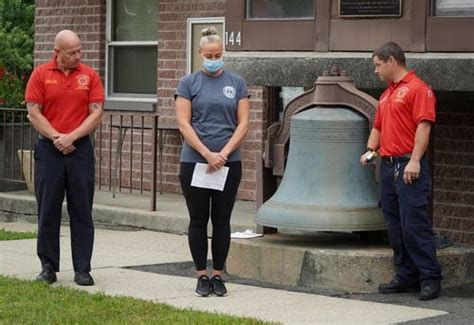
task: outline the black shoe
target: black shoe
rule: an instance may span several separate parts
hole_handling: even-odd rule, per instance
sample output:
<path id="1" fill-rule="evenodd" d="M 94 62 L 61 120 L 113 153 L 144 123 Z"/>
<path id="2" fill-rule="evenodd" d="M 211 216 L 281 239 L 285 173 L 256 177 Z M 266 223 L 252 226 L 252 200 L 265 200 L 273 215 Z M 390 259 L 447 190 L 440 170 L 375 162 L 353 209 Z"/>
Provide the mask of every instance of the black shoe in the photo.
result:
<path id="1" fill-rule="evenodd" d="M 211 293 L 211 286 L 209 278 L 207 275 L 201 275 L 198 279 L 196 288 L 195 293 L 197 296 L 206 297 Z"/>
<path id="2" fill-rule="evenodd" d="M 211 278 L 211 282 L 212 290 L 213 294 L 217 296 L 224 296 L 227 294 L 227 290 L 223 282 L 221 277 L 218 275 L 216 275 Z"/>
<path id="3" fill-rule="evenodd" d="M 393 293 L 412 292 L 416 292 L 420 291 L 420 287 L 419 283 L 412 284 L 408 285 L 403 283 L 400 283 L 398 279 L 393 279 L 390 283 L 384 284 L 380 284 L 378 289 L 379 293 L 389 294 Z"/>
<path id="4" fill-rule="evenodd" d="M 75 274 L 74 281 L 77 285 L 86 286 L 90 286 L 94 285 L 94 281 L 92 277 L 89 272 L 80 273 L 76 272 Z"/>
<path id="5" fill-rule="evenodd" d="M 422 283 L 422 287 L 419 296 L 419 300 L 429 300 L 437 298 L 440 295 L 441 291 L 441 285 L 440 281 L 431 281 Z"/>
<path id="6" fill-rule="evenodd" d="M 57 281 L 56 272 L 54 271 L 52 266 L 48 264 L 46 264 L 42 266 L 42 270 L 41 272 L 36 278 L 37 281 L 43 281 L 49 284 L 51 284 Z"/>

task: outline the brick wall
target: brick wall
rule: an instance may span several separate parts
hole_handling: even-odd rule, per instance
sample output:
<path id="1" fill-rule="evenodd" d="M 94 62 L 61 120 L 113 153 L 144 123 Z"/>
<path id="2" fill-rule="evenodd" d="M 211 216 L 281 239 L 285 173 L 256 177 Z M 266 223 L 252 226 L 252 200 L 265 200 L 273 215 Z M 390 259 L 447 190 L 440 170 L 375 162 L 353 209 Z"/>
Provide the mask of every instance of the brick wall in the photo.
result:
<path id="1" fill-rule="evenodd" d="M 434 145 L 435 150 L 434 159 L 434 225 L 442 233 L 446 234 L 451 239 L 456 241 L 474 244 L 474 111 L 473 107 L 474 95 L 465 93 L 438 94 L 437 121 L 434 131 L 435 136 Z"/>
<path id="2" fill-rule="evenodd" d="M 82 42 L 82 61 L 97 69 L 103 78 L 105 65 L 106 0 L 36 0 L 35 64 L 39 64 L 49 60 L 52 56 L 54 37 L 62 29 L 71 29 L 78 33 Z M 224 17 L 224 0 L 191 0 L 189 1 L 159 1 L 158 63 L 157 108 L 160 115 L 160 123 L 175 123 L 174 93 L 180 78 L 186 74 L 186 57 L 187 17 Z M 250 130 L 246 140 L 243 144 L 243 177 L 238 195 L 238 199 L 255 200 L 255 159 L 261 155 L 263 145 L 261 140 L 264 126 L 263 116 L 264 106 L 262 101 L 263 87 L 250 87 L 251 95 L 251 117 Z M 177 133 L 167 133 L 163 154 L 163 191 L 180 193 L 178 176 L 181 140 Z M 117 134 L 116 130 L 112 130 L 112 138 L 109 143 L 109 121 L 104 121 L 102 149 L 100 184 L 110 183 L 110 166 L 114 167 L 114 163 L 109 161 L 109 145 L 115 153 Z M 124 153 L 122 159 L 122 179 L 121 184 L 125 187 L 129 187 L 130 159 L 127 155 L 129 135 L 124 138 Z M 137 189 L 138 165 L 133 160 L 132 184 Z M 145 168 L 150 166 L 150 151 L 145 154 Z M 149 174 L 145 172 L 145 189 L 150 189 Z M 138 143 L 134 141 L 134 152 L 139 152 Z M 150 148 L 150 143 L 146 143 L 146 148 Z"/>
<path id="3" fill-rule="evenodd" d="M 105 58 L 105 13 L 106 11 L 105 0 L 36 0 L 35 23 L 35 65 L 51 60 L 53 53 L 54 36 L 62 29 L 70 29 L 76 32 L 81 39 L 82 49 L 82 58 L 83 62 L 97 69 L 102 76 L 104 76 Z"/>

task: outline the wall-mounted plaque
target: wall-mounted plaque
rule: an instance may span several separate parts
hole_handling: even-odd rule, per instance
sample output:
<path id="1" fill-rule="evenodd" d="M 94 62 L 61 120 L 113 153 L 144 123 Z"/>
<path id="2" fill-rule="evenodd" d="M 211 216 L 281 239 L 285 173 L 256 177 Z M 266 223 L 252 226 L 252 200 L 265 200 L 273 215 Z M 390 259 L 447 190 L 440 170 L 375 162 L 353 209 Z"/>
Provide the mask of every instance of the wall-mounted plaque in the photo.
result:
<path id="1" fill-rule="evenodd" d="M 342 17 L 400 17 L 402 8 L 402 0 L 339 0 L 339 16 Z"/>

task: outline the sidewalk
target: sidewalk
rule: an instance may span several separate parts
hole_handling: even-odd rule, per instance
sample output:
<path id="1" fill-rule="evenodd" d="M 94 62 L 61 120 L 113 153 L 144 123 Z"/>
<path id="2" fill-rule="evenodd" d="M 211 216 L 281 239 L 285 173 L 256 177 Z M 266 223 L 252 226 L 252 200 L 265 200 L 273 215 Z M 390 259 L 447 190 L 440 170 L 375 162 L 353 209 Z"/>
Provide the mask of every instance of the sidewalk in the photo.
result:
<path id="1" fill-rule="evenodd" d="M 441 310 L 409 307 L 391 304 L 347 299 L 228 283 L 229 296 L 222 298 L 213 297 L 207 298 L 194 297 L 195 278 L 149 273 L 127 269 L 122 267 L 179 262 L 187 262 L 191 261 L 186 236 L 142 230 L 124 231 L 97 229 L 93 259 L 93 275 L 97 284 L 92 287 L 79 287 L 74 285 L 70 249 L 69 227 L 61 227 L 61 253 L 62 269 L 58 276 L 58 283 L 54 286 L 68 286 L 94 292 L 101 291 L 110 295 L 124 295 L 168 304 L 178 307 L 243 316 L 255 317 L 263 320 L 279 322 L 287 324 L 390 324 L 438 316 L 448 314 Z M 36 240 L 18 240 L 16 241 L 0 241 L 0 274 L 32 280 L 39 271 L 39 263 L 36 254 Z M 0 224 L 0 228 L 18 231 L 34 231 L 37 227 L 31 223 L 14 222 Z"/>

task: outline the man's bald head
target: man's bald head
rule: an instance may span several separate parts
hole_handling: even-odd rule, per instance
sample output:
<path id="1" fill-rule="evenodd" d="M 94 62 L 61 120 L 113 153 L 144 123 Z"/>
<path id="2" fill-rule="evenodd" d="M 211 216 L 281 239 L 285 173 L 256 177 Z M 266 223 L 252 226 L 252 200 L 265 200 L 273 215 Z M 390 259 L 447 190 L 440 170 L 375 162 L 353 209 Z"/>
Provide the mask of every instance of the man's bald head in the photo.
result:
<path id="1" fill-rule="evenodd" d="M 54 50 L 56 54 L 59 68 L 63 70 L 70 70 L 76 68 L 80 62 L 80 55 L 81 47 L 80 40 L 77 34 L 70 30 L 62 30 L 55 36 Z"/>
<path id="2" fill-rule="evenodd" d="M 80 40 L 77 34 L 74 32 L 70 30 L 62 30 L 56 35 L 54 44 L 56 50 L 56 48 L 61 49 L 65 47 L 66 46 L 67 47 L 71 45 L 75 45 L 80 44 Z"/>

